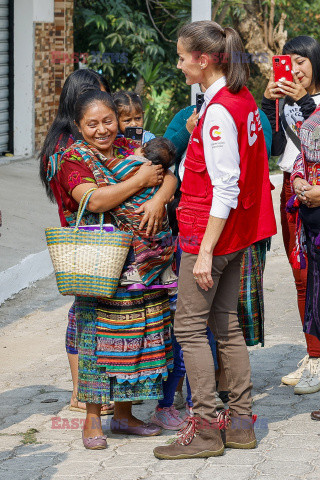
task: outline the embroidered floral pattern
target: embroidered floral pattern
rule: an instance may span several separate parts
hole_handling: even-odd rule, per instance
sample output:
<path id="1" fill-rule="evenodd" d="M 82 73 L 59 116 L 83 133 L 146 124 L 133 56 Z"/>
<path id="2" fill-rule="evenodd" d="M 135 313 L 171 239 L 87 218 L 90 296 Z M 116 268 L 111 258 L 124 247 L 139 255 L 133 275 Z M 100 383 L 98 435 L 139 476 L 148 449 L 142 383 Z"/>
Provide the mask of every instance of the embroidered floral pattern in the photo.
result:
<path id="1" fill-rule="evenodd" d="M 73 171 L 68 177 L 68 183 L 70 188 L 70 192 L 77 186 L 81 183 L 81 177 L 78 171 Z"/>

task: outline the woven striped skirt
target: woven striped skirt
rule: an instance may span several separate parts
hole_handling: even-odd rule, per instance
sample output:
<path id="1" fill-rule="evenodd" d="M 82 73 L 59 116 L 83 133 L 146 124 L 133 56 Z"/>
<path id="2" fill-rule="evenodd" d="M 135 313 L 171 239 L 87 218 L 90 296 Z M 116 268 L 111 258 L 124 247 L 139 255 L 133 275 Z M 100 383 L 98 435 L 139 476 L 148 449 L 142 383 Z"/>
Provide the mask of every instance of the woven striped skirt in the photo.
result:
<path id="1" fill-rule="evenodd" d="M 75 308 L 77 327 L 77 343 L 79 359 L 78 400 L 92 403 L 105 403 L 111 400 L 118 401 L 157 399 L 163 398 L 162 385 L 162 380 L 167 378 L 168 371 L 173 365 L 173 359 L 170 334 L 171 330 L 171 322 L 168 297 L 164 290 L 152 291 L 152 294 L 144 292 L 128 292 L 120 287 L 113 298 L 102 303 L 92 298 L 76 297 Z M 112 352 L 117 355 L 110 355 L 105 347 L 106 342 L 102 342 L 103 346 L 101 350 L 101 338 L 105 338 L 105 324 L 100 328 L 101 312 L 113 312 L 110 316 L 113 328 L 117 325 L 118 333 L 121 329 L 121 334 L 116 335 L 117 341 L 113 342 Z M 130 321 L 125 324 L 124 320 L 137 317 L 137 311 L 144 320 L 144 330 L 139 329 L 138 335 L 134 324 Z M 127 344 L 130 343 L 131 351 L 135 353 L 130 356 L 124 355 Z M 153 349 L 153 353 L 146 361 L 149 348 Z M 149 343 L 154 338 L 154 343 L 150 348 Z M 112 358 L 110 370 L 110 362 L 105 359 Z M 137 348 L 133 349 L 135 343 Z"/>
<path id="2" fill-rule="evenodd" d="M 134 383 L 148 379 L 156 379 L 160 374 L 165 380 L 167 376 L 167 366 L 173 364 L 173 357 L 171 341 L 171 315 L 168 295 L 166 290 L 135 291 L 129 292 L 124 289 L 119 289 L 117 297 L 112 298 L 107 303 L 97 303 L 97 347 L 96 354 L 98 359 L 97 363 L 105 366 L 106 372 L 109 376 L 116 376 L 118 382 L 127 381 Z"/>
<path id="3" fill-rule="evenodd" d="M 269 240 L 264 240 L 254 244 L 247 248 L 244 254 L 241 266 L 241 275 L 238 305 L 238 319 L 247 345 L 250 346 L 260 343 L 264 346 L 264 310 L 263 287 L 263 274 L 265 266 L 266 253 L 268 246 Z"/>

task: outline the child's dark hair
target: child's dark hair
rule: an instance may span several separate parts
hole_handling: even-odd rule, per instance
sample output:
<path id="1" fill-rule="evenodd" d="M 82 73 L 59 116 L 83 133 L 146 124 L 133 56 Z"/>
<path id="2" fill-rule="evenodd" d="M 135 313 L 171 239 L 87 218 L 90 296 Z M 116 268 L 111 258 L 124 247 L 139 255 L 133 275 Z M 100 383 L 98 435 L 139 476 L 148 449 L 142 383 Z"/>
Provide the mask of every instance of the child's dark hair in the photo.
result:
<path id="1" fill-rule="evenodd" d="M 113 96 L 113 100 L 116 106 L 119 116 L 124 113 L 129 113 L 134 107 L 137 112 L 143 113 L 143 107 L 141 97 L 137 93 L 130 91 L 121 90 L 114 93 Z"/>
<path id="2" fill-rule="evenodd" d="M 178 33 L 178 37 L 182 42 L 185 49 L 189 52 L 195 55 L 208 54 L 218 60 L 218 64 L 214 61 L 226 77 L 226 85 L 231 93 L 238 93 L 246 83 L 249 76 L 249 66 L 245 63 L 236 61 L 235 56 L 238 56 L 245 52 L 243 44 L 239 35 L 233 28 L 229 27 L 224 28 L 214 21 L 205 20 L 191 23 L 183 26 Z"/>
<path id="3" fill-rule="evenodd" d="M 166 169 L 167 169 L 174 164 L 175 157 L 176 153 L 176 149 L 174 145 L 171 141 L 167 139 L 162 137 L 152 139 L 143 145 L 142 149 L 144 156 L 154 164 L 158 164 L 162 165 Z"/>
<path id="4" fill-rule="evenodd" d="M 312 81 L 318 89 L 320 86 L 320 43 L 312 37 L 303 35 L 302 36 L 298 36 L 290 40 L 284 45 L 283 50 L 283 54 L 296 54 L 300 56 L 308 58 L 310 60 L 312 67 Z"/>
<path id="5" fill-rule="evenodd" d="M 115 105 L 112 99 L 111 95 L 103 91 L 91 89 L 79 96 L 76 102 L 74 110 L 74 120 L 77 125 L 79 125 L 88 107 L 97 102 L 101 102 L 107 107 L 112 110 L 117 117 L 117 110 Z"/>

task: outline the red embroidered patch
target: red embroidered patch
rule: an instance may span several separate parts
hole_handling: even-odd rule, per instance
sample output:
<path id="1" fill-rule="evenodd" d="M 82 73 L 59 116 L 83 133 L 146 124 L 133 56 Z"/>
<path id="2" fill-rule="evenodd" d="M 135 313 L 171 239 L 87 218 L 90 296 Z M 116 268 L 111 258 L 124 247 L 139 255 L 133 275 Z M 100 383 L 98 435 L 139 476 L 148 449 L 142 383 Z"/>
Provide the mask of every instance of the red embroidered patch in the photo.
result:
<path id="1" fill-rule="evenodd" d="M 79 172 L 77 171 L 73 171 L 73 172 L 69 174 L 68 178 L 68 182 L 70 189 L 71 190 L 81 183 L 81 177 Z"/>

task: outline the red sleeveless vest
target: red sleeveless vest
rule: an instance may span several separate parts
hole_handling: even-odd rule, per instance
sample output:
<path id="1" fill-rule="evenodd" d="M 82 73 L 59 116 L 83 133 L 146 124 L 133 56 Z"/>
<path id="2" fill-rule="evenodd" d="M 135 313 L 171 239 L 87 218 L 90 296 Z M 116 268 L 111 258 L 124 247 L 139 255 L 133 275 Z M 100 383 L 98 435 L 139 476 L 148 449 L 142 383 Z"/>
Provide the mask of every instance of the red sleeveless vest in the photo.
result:
<path id="1" fill-rule="evenodd" d="M 184 166 L 185 170 L 181 188 L 182 195 L 177 212 L 179 227 L 180 244 L 183 251 L 198 255 L 201 242 L 208 222 L 214 191 L 206 166 L 201 132 L 207 110 L 212 104 L 219 104 L 224 106 L 234 119 L 238 132 L 238 142 L 240 158 L 240 176 L 238 184 L 240 190 L 237 208 L 231 210 L 224 229 L 214 250 L 212 255 L 222 255 L 232 253 L 247 247 L 260 240 L 270 237 L 276 233 L 276 225 L 272 201 L 267 152 L 258 109 L 254 99 L 247 88 L 243 87 L 238 94 L 233 94 L 224 86 L 211 100 L 194 130 L 190 138 Z M 217 125 L 211 137 L 214 141 L 219 138 L 219 126 Z"/>

